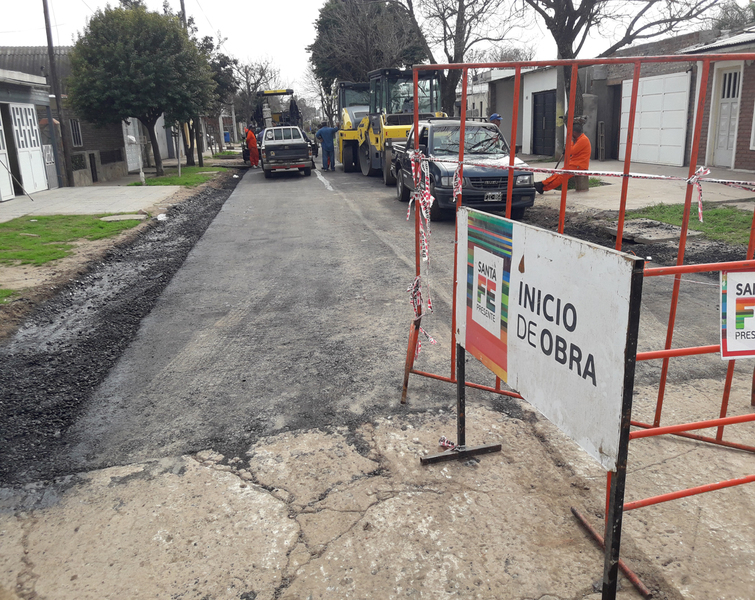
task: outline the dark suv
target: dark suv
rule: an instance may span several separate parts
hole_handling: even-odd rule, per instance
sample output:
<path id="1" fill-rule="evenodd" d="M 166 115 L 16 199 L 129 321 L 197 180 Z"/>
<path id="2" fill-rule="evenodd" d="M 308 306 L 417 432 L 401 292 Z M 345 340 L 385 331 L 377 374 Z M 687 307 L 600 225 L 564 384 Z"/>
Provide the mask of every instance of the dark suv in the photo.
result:
<path id="1" fill-rule="evenodd" d="M 505 211 L 508 180 L 508 170 L 499 167 L 508 167 L 510 150 L 507 142 L 497 127 L 491 123 L 476 121 L 467 121 L 465 125 L 464 161 L 476 164 L 465 165 L 463 170 L 462 205 L 484 210 Z M 436 220 L 453 217 L 456 201 L 453 196 L 453 181 L 456 165 L 453 161 L 459 157 L 460 121 L 451 119 L 429 119 L 419 123 L 419 145 L 423 154 L 439 159 L 447 159 L 451 162 L 429 162 L 431 194 L 436 198 L 431 209 L 431 219 Z M 394 170 L 397 181 L 397 193 L 400 200 L 407 201 L 413 188 L 410 157 L 406 149 L 414 149 L 414 132 L 412 128 L 405 144 L 394 144 Z M 516 166 L 527 166 L 517 157 L 515 163 L 511 218 L 522 219 L 526 208 L 533 205 L 536 193 L 531 172 L 516 170 Z"/>

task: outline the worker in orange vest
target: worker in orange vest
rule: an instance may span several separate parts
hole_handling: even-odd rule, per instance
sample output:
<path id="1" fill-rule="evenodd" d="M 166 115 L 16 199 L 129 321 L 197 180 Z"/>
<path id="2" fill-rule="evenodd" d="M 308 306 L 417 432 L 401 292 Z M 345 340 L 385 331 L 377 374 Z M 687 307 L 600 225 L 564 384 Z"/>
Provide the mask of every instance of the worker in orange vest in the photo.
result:
<path id="1" fill-rule="evenodd" d="M 588 170 L 591 154 L 591 145 L 589 139 L 583 132 L 583 127 L 581 123 L 575 122 L 572 131 L 572 140 L 573 142 L 569 158 L 568 165 L 569 170 Z M 572 176 L 567 174 L 554 174 L 541 182 L 535 182 L 534 185 L 538 194 L 557 188 L 562 185 L 566 185 L 568 181 Z"/>
<path id="2" fill-rule="evenodd" d="M 249 151 L 249 155 L 250 165 L 253 167 L 259 167 L 259 154 L 258 150 L 256 137 L 253 131 L 252 125 L 248 124 L 246 132 L 246 141 L 247 147 Z"/>

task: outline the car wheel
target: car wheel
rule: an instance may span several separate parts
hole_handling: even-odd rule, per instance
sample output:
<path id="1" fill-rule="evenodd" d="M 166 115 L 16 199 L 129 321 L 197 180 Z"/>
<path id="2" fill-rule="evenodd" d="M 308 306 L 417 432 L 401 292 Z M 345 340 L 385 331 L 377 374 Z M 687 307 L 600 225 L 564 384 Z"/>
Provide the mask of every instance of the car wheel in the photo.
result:
<path id="1" fill-rule="evenodd" d="M 411 192 L 405 185 L 403 181 L 403 171 L 399 168 L 397 175 L 396 181 L 396 185 L 397 197 L 400 202 L 407 202 L 410 200 L 410 196 Z"/>
<path id="2" fill-rule="evenodd" d="M 524 216 L 526 207 L 512 207 L 511 212 L 511 219 L 514 220 L 522 220 Z"/>
<path id="3" fill-rule="evenodd" d="M 392 154 L 390 151 L 386 151 L 383 156 L 383 180 L 385 185 L 387 186 L 396 185 L 396 179 L 393 174 L 391 169 L 392 167 Z"/>
<path id="4" fill-rule="evenodd" d="M 303 169 L 304 176 L 311 176 L 312 169 L 309 167 Z"/>
<path id="5" fill-rule="evenodd" d="M 270 179 L 272 176 L 272 171 L 270 170 L 264 170 L 264 176 L 266 179 Z"/>
<path id="6" fill-rule="evenodd" d="M 350 143 L 344 145 L 342 155 L 344 170 L 346 172 L 354 172 L 356 169 L 354 151 L 354 146 Z"/>

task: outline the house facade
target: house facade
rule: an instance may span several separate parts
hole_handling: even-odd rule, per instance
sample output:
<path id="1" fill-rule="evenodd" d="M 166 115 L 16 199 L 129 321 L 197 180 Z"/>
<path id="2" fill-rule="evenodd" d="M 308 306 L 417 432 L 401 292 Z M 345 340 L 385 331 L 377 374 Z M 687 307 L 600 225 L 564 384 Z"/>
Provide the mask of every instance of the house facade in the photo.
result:
<path id="1" fill-rule="evenodd" d="M 142 154 L 142 165 L 149 166 L 153 164 L 150 143 L 139 143 L 150 139 L 144 127 L 134 117 L 127 123 L 98 126 L 81 118 L 66 107 L 66 81 L 71 72 L 69 55 L 73 47 L 54 47 L 55 57 L 62 90 L 64 129 L 72 144 L 73 186 L 84 186 L 113 180 L 139 170 L 139 154 Z M 46 46 L 31 47 L 0 47 L 0 69 L 9 69 L 44 78 L 49 74 L 48 50 Z M 166 128 L 162 116 L 155 127 L 162 157 L 171 158 L 175 157 L 171 128 Z M 44 138 L 48 125 L 47 116 L 38 108 L 38 117 Z M 48 101 L 57 117 L 58 113 L 54 97 Z M 58 152 L 62 163 L 62 144 L 58 130 Z M 129 136 L 133 137 L 136 143 L 129 143 Z"/>
<path id="2" fill-rule="evenodd" d="M 617 52 L 611 57 L 688 56 L 689 60 L 670 63 L 643 63 L 641 67 L 633 140 L 632 162 L 677 166 L 689 166 L 692 147 L 702 64 L 695 56 L 704 53 L 731 54 L 755 52 L 755 24 L 735 32 L 703 30 L 632 47 Z M 755 171 L 755 65 L 751 60 L 732 60 L 713 63 L 707 84 L 698 160 L 699 164 L 741 170 Z M 612 64 L 580 68 L 578 88 L 583 92 L 583 114 L 587 116 L 586 133 L 591 140 L 594 159 L 625 159 L 633 73 L 633 64 Z M 522 153 L 548 156 L 554 154 L 556 127 L 556 68 L 522 69 L 519 100 L 517 145 Z M 492 69 L 488 77 L 488 113 L 496 112 L 502 115 L 502 131 L 510 140 L 512 108 L 514 104 L 514 69 Z"/>
<path id="3" fill-rule="evenodd" d="M 556 132 L 556 69 L 552 67 L 522 69 L 518 102 L 517 139 L 516 144 L 518 151 L 526 154 L 551 155 L 555 154 Z M 502 116 L 501 130 L 507 139 L 511 140 L 511 126 L 513 113 L 515 86 L 515 69 L 494 69 L 490 72 L 489 89 L 489 113 L 495 112 Z"/>
<path id="4" fill-rule="evenodd" d="M 755 171 L 755 67 L 752 60 L 734 60 L 716 62 L 708 79 L 702 126 L 702 131 L 699 149 L 700 162 L 712 166 L 751 171 Z M 711 42 L 697 45 L 681 51 L 692 58 L 701 53 L 730 54 L 755 52 L 755 24 L 735 33 L 724 33 Z"/>

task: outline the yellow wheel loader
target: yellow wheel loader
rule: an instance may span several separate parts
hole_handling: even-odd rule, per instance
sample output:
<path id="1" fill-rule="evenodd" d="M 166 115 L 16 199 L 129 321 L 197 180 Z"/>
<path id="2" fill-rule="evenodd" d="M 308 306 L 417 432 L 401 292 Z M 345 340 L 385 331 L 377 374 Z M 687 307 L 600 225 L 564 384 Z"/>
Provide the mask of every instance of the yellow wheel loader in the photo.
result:
<path id="1" fill-rule="evenodd" d="M 382 174 L 385 185 L 394 185 L 396 180 L 391 170 L 392 156 L 392 144 L 395 140 L 404 142 L 413 123 L 414 105 L 413 71 L 409 69 L 380 69 L 368 73 L 370 97 L 369 113 L 361 122 L 357 130 L 358 150 L 358 164 L 364 176 Z M 420 119 L 425 118 L 447 116 L 440 111 L 440 70 L 425 70 L 418 73 L 418 103 Z"/>

